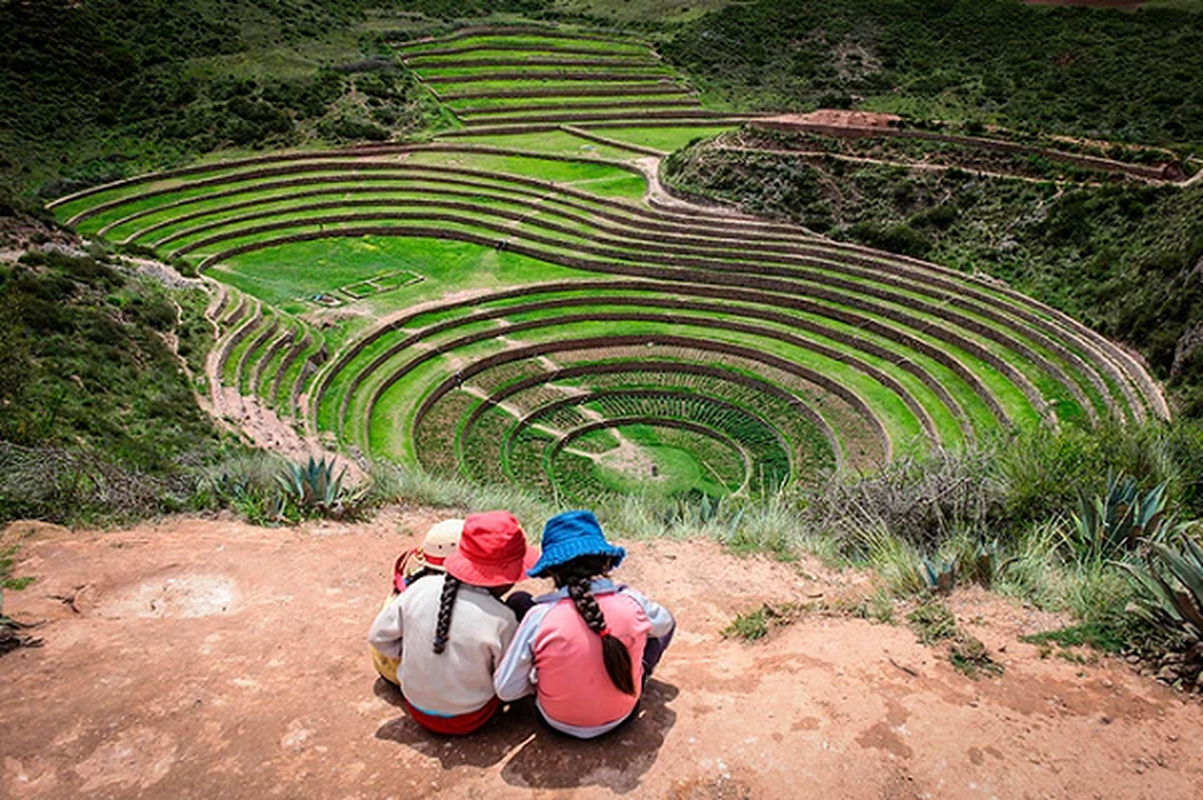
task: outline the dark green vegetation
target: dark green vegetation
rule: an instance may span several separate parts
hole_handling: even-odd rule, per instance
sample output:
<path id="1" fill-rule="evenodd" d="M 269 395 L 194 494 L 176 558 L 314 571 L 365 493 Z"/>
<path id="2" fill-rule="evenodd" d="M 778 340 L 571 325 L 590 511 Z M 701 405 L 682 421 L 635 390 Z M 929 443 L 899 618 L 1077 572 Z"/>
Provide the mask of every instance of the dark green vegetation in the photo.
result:
<path id="1" fill-rule="evenodd" d="M 721 635 L 726 638 L 737 638 L 749 643 L 767 637 L 772 629 L 792 624 L 796 617 L 807 609 L 796 605 L 788 604 L 772 605 L 764 604 L 753 611 L 737 615 L 730 625 L 721 631 Z"/>
<path id="2" fill-rule="evenodd" d="M 108 180 L 180 162 L 217 149 L 290 146 L 314 139 L 321 141 L 376 140 L 424 127 L 431 105 L 425 92 L 417 91 L 411 77 L 396 68 L 374 33 L 361 27 L 365 4 L 351 0 L 282 0 L 268 5 L 202 1 L 173 3 L 115 0 L 79 3 L 62 0 L 0 3 L 0 197 L 42 189 L 45 197 L 72 186 Z"/>
<path id="3" fill-rule="evenodd" d="M 1197 53 L 1203 48 L 1203 17 L 1183 4 L 1173 8 L 1151 7 L 1132 12 L 1029 6 L 1014 2 L 971 0 L 825 0 L 803 3 L 762 2 L 733 5 L 676 29 L 660 46 L 667 59 L 695 78 L 708 93 L 739 109 L 778 110 L 823 107 L 859 107 L 903 113 L 913 118 L 997 122 L 1017 128 L 1156 143 L 1199 145 L 1203 140 L 1203 81 L 1199 81 Z"/>

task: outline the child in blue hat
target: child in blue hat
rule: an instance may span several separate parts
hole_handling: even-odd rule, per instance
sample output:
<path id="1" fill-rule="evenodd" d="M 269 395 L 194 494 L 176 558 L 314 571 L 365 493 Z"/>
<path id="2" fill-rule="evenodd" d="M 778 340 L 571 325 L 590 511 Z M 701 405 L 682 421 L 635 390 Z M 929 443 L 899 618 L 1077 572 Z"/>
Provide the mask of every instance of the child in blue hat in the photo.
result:
<path id="1" fill-rule="evenodd" d="M 625 550 L 607 542 L 594 515 L 588 511 L 569 511 L 551 518 L 544 527 L 541 558 L 527 573 L 533 577 L 550 577 L 558 590 L 536 598 L 493 678 L 497 696 L 504 703 L 535 693 L 537 708 L 550 727 L 578 738 L 593 738 L 617 727 L 633 715 L 645 683 L 671 639 L 675 626 L 671 613 L 628 586 L 612 583 L 607 574 L 625 558 Z"/>

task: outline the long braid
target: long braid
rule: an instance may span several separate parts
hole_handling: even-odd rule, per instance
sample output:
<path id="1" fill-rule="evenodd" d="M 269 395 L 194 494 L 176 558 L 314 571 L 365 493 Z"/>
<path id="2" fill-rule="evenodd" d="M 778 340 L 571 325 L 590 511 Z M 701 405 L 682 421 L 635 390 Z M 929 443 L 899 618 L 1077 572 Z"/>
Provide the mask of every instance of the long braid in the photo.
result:
<path id="1" fill-rule="evenodd" d="M 577 610 L 583 618 L 590 630 L 600 635 L 606 628 L 604 615 L 591 591 L 591 577 L 586 575 L 571 575 L 566 582 L 569 595 L 573 600 Z"/>
<path id="2" fill-rule="evenodd" d="M 433 653 L 442 655 L 449 640 L 449 630 L 456 597 L 461 582 L 450 575 L 445 575 L 441 596 L 436 630 L 433 642 Z"/>
<path id="3" fill-rule="evenodd" d="M 606 670 L 615 687 L 624 693 L 635 695 L 635 685 L 633 677 L 631 656 L 625 645 L 608 631 L 604 614 L 591 591 L 592 577 L 605 571 L 607 565 L 598 562 L 596 557 L 582 557 L 566 563 L 559 575 L 552 575 L 556 582 L 566 587 L 575 607 L 591 631 L 598 634 L 601 638 L 603 657 Z"/>

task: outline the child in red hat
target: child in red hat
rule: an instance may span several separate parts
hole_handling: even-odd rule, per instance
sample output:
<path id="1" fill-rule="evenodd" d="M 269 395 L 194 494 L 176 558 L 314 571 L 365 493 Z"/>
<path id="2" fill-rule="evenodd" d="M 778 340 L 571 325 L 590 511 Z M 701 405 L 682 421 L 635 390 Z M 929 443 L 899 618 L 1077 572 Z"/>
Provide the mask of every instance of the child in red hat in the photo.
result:
<path id="1" fill-rule="evenodd" d="M 407 711 L 416 722 L 433 731 L 446 734 L 465 734 L 477 730 L 489 720 L 501 705 L 493 690 L 493 675 L 519 624 L 514 611 L 499 599 L 522 577 L 524 569 L 534 563 L 538 554 L 527 545 L 523 530 L 513 515 L 503 510 L 469 515 L 465 520 L 458 548 L 445 558 L 443 575 L 434 575 L 412 583 L 380 612 L 369 631 L 369 643 L 384 656 L 400 659 L 396 673 Z"/>

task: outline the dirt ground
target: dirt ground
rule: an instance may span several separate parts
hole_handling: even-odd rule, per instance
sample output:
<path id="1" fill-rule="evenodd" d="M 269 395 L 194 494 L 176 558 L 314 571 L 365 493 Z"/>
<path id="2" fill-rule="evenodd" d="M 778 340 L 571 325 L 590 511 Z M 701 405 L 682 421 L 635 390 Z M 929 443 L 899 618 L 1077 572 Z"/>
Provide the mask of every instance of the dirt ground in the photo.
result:
<path id="1" fill-rule="evenodd" d="M 24 621 L 40 619 L 44 646 L 0 656 L 0 797 L 7 798 L 510 798 L 613 797 L 724 800 L 739 798 L 1203 798 L 1203 717 L 1199 706 L 1107 657 L 1086 665 L 1041 655 L 1016 637 L 1057 624 L 1054 618 L 978 591 L 957 592 L 951 601 L 961 624 L 985 642 L 1006 673 L 975 681 L 956 672 L 938 650 L 919 645 L 910 630 L 837 615 L 805 614 L 756 644 L 723 639 L 720 632 L 736 614 L 769 602 L 838 602 L 862 581 L 809 563 L 791 564 L 731 555 L 709 542 L 625 542 L 631 554 L 617 575 L 673 609 L 680 629 L 646 693 L 638 722 L 602 740 L 578 743 L 540 727 L 529 704 L 516 704 L 477 735 L 456 741 L 425 733 L 401 711 L 397 691 L 374 675 L 365 652 L 365 633 L 388 588 L 391 561 L 437 518 L 431 510 L 391 510 L 360 526 L 329 523 L 263 530 L 232 521 L 179 519 L 121 532 L 72 532 L 27 522 L 10 526 L 3 541 L 21 544 L 16 574 L 38 576 L 34 585 L 5 595 L 5 612 Z"/>

